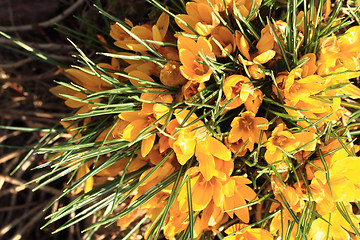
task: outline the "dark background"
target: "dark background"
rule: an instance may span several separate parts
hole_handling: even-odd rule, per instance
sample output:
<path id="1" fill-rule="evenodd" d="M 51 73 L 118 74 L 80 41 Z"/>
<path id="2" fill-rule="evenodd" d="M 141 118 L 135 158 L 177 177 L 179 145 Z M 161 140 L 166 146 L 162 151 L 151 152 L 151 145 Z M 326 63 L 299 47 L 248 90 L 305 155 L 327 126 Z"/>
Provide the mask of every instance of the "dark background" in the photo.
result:
<path id="1" fill-rule="evenodd" d="M 38 143 L 45 133 L 34 131 L 23 132 L 19 127 L 46 129 L 54 127 L 60 120 L 72 111 L 63 104 L 63 100 L 57 98 L 49 92 L 50 88 L 56 86 L 55 80 L 67 80 L 62 76 L 56 74 L 58 67 L 32 58 L 16 51 L 21 49 L 12 42 L 0 35 L 0 239 L 27 239 L 32 240 L 67 239 L 71 240 L 82 239 L 83 235 L 80 231 L 90 224 L 94 219 L 89 219 L 57 234 L 51 234 L 62 222 L 56 223 L 40 230 L 45 222 L 44 218 L 58 207 L 70 201 L 72 196 L 66 196 L 45 212 L 42 211 L 50 202 L 62 193 L 66 180 L 62 178 L 46 187 L 34 192 L 31 190 L 38 184 L 22 185 L 26 182 L 50 170 L 44 169 L 34 171 L 30 170 L 44 161 L 44 156 L 33 154 L 14 175 L 9 174 L 26 155 L 28 151 Z M 78 53 L 66 38 L 72 39 L 94 62 L 101 60 L 95 53 L 103 50 L 98 42 L 90 40 L 96 38 L 97 30 L 84 22 L 88 22 L 104 31 L 108 31 L 106 21 L 92 5 L 100 2 L 105 10 L 120 19 L 127 17 L 135 23 L 144 23 L 149 21 L 149 15 L 153 9 L 145 0 L 104 0 L 98 1 L 80 0 L 0 0 L 0 30 L 30 46 L 60 63 L 69 66 L 76 63 L 76 59 L 70 56 Z M 92 239 L 121 239 L 120 229 L 116 225 L 102 230 Z M 83 38 L 55 24 L 63 25 L 77 32 L 86 34 L 90 39 Z M 67 134 L 62 134 L 51 141 L 55 144 L 68 138 Z M 85 21 L 78 21 L 74 16 L 77 16 Z M 135 234 L 133 239 L 142 237 Z"/>

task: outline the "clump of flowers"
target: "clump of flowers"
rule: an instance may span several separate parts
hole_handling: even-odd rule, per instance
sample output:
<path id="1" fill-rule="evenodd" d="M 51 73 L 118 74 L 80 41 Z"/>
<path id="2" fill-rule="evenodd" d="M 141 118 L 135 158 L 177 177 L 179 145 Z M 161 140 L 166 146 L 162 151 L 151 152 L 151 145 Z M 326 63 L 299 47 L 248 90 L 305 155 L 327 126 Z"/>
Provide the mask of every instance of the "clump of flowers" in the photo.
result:
<path id="1" fill-rule="evenodd" d="M 150 221 L 145 236 L 150 239 L 159 237 L 161 231 L 167 239 L 211 239 L 215 238 L 252 240 L 259 239 L 359 239 L 360 161 L 357 142 L 359 106 L 353 102 L 360 97 L 360 89 L 352 83 L 352 79 L 360 76 L 360 27 L 353 19 L 358 19 L 355 11 L 349 17 L 341 12 L 343 2 L 317 1 L 269 1 L 207 0 L 179 1 L 178 11 L 164 6 L 155 0 L 148 0 L 162 11 L 155 23 L 136 25 L 128 20 L 119 21 L 99 8 L 100 12 L 112 20 L 108 52 L 99 54 L 109 57 L 107 63 L 94 63 L 82 54 L 82 59 L 87 66 L 60 70 L 72 83 L 63 83 L 50 91 L 62 98 L 68 106 L 77 110 L 74 115 L 62 120 L 63 127 L 74 137 L 65 144 L 43 149 L 55 155 L 45 164 L 54 166 L 53 175 L 73 173 L 74 179 L 65 192 L 77 194 L 77 198 L 50 217 L 50 223 L 78 209 L 74 218 L 65 223 L 62 228 L 72 225 L 93 214 L 98 216 L 98 220 L 90 229 L 116 222 L 120 226 L 127 226 L 141 214 Z"/>

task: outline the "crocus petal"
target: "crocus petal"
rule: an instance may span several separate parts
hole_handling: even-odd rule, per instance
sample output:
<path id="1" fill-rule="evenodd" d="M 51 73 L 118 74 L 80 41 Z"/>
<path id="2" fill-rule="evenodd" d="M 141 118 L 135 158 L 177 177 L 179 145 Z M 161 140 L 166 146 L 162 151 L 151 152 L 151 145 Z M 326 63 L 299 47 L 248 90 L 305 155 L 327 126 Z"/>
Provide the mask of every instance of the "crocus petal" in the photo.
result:
<path id="1" fill-rule="evenodd" d="M 141 153 L 142 157 L 145 157 L 151 150 L 153 148 L 156 136 L 155 132 L 154 134 L 153 134 L 149 137 L 142 140 L 141 147 Z"/>
<path id="2" fill-rule="evenodd" d="M 193 206 L 193 210 L 195 211 L 199 211 L 204 209 L 208 205 L 212 198 L 213 192 L 213 188 L 210 183 L 206 182 L 201 182 L 200 184 L 198 180 L 198 184 L 195 185 L 192 192 L 193 192 L 192 196 Z"/>
<path id="3" fill-rule="evenodd" d="M 170 21 L 169 15 L 164 12 L 159 16 L 159 17 L 156 23 L 156 25 L 159 31 L 161 38 L 160 42 L 161 41 L 164 39 L 168 29 L 169 23 L 169 19 Z"/>
<path id="4" fill-rule="evenodd" d="M 147 121 L 144 119 L 138 119 L 128 124 L 125 128 L 123 134 L 123 138 L 128 141 L 133 141 L 146 127 Z"/>
<path id="5" fill-rule="evenodd" d="M 264 52 L 259 55 L 253 59 L 253 62 L 261 64 L 267 63 L 269 60 L 273 59 L 276 54 L 276 51 L 272 50 L 268 50 Z"/>
<path id="6" fill-rule="evenodd" d="M 206 139 L 207 147 L 210 151 L 210 153 L 216 157 L 221 159 L 225 161 L 230 161 L 231 159 L 231 152 L 223 143 L 216 139 L 212 137 L 207 137 Z"/>

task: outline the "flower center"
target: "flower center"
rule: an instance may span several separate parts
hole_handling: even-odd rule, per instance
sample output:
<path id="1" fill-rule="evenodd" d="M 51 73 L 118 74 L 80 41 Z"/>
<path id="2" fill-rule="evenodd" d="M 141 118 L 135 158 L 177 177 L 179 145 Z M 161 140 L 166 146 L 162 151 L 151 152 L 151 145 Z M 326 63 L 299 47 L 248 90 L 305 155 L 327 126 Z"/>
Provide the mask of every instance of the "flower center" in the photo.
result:
<path id="1" fill-rule="evenodd" d="M 151 114 L 146 117 L 147 126 L 151 125 L 152 124 L 157 120 L 155 116 L 153 115 L 155 114 Z"/>
<path id="2" fill-rule="evenodd" d="M 232 85 L 232 90 L 235 95 L 240 95 L 242 87 L 241 81 L 240 83 L 239 81 L 238 83 L 233 86 Z"/>
<path id="3" fill-rule="evenodd" d="M 252 128 L 253 130 L 253 123 L 252 119 L 248 116 L 246 116 L 242 118 L 239 125 L 244 128 L 250 131 Z"/>

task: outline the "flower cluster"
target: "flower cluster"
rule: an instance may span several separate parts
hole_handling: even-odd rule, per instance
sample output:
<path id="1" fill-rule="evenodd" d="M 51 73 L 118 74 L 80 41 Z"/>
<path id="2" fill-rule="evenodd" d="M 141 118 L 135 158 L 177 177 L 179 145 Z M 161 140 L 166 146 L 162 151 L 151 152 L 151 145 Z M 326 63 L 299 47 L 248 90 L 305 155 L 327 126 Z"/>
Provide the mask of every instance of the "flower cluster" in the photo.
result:
<path id="1" fill-rule="evenodd" d="M 147 236 L 157 238 L 161 229 L 168 240 L 177 237 L 197 239 L 204 235 L 221 234 L 232 218 L 239 222 L 226 230 L 227 239 L 358 239 L 360 235 L 359 201 L 360 197 L 360 158 L 355 155 L 360 148 L 356 144 L 358 106 L 353 103 L 360 95 L 360 89 L 349 80 L 360 76 L 360 28 L 349 18 L 339 18 L 341 6 L 332 6 L 329 0 L 322 1 L 317 5 L 303 1 L 274 1 L 276 12 L 288 12 L 282 20 L 273 19 L 268 2 L 231 0 L 195 0 L 187 2 L 182 12 L 176 13 L 151 0 L 162 12 L 155 24 L 134 25 L 130 20 L 114 22 L 109 30 L 114 45 L 101 55 L 111 58 L 111 64 L 94 64 L 86 59 L 87 67 L 59 70 L 74 83 L 62 84 L 50 91 L 65 99 L 68 106 L 77 110 L 73 116 L 63 120 L 62 124 L 73 137 L 70 143 L 77 147 L 58 153 L 51 161 L 76 172 L 75 183 L 68 188 L 78 193 L 85 190 L 78 200 L 107 207 L 103 210 L 94 206 L 94 213 L 100 211 L 111 220 L 101 219 L 102 224 L 116 221 L 122 228 L 142 214 L 151 220 L 151 225 L 147 230 Z M 115 208 L 125 202 L 120 210 Z"/>

